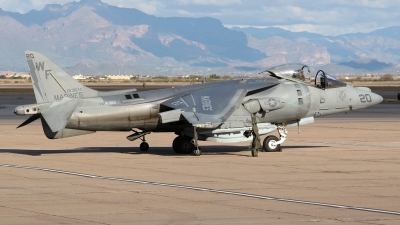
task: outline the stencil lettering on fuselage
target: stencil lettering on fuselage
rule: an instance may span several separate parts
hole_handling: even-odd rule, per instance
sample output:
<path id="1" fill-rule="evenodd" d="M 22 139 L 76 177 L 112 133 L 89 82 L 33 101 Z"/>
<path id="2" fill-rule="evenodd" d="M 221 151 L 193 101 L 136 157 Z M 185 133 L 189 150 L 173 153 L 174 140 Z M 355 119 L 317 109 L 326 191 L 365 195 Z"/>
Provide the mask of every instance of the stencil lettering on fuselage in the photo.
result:
<path id="1" fill-rule="evenodd" d="M 67 97 L 73 99 L 82 98 L 83 96 L 83 89 L 81 88 L 74 88 L 70 89 L 66 89 L 67 93 L 59 94 L 54 95 L 54 101 L 60 101 L 65 97 Z"/>
<path id="2" fill-rule="evenodd" d="M 171 104 L 175 106 L 178 106 L 184 104 L 184 102 L 180 100 L 179 100 L 177 101 L 176 101 L 172 103 Z"/>
<path id="3" fill-rule="evenodd" d="M 103 105 L 115 105 L 116 103 L 116 101 L 107 101 L 105 102 L 101 102 L 98 104 Z"/>
<path id="4" fill-rule="evenodd" d="M 339 100 L 343 102 L 344 101 L 347 99 L 347 95 L 346 91 L 342 90 L 343 91 L 339 91 L 338 96 L 338 98 L 341 99 Z"/>
<path id="5" fill-rule="evenodd" d="M 203 111 L 212 111 L 212 107 L 211 100 L 210 96 L 201 96 L 202 107 Z"/>

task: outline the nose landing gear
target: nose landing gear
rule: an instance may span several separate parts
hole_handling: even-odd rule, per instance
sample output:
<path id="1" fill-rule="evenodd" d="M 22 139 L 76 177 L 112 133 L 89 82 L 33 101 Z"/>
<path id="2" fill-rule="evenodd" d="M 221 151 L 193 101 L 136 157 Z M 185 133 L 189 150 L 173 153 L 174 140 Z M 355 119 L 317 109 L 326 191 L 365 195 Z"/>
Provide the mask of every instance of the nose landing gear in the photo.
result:
<path id="1" fill-rule="evenodd" d="M 263 149 L 268 152 L 279 152 L 283 151 L 281 149 L 280 143 L 281 144 L 286 140 L 287 136 L 287 129 L 281 124 L 279 124 L 277 128 L 280 135 L 280 139 L 279 139 L 275 136 L 271 135 L 266 137 L 263 142 Z"/>
<path id="2" fill-rule="evenodd" d="M 270 135 L 265 138 L 263 142 L 263 147 L 266 152 L 270 152 L 281 151 L 281 149 L 280 144 L 277 144 L 279 140 L 276 136 Z"/>

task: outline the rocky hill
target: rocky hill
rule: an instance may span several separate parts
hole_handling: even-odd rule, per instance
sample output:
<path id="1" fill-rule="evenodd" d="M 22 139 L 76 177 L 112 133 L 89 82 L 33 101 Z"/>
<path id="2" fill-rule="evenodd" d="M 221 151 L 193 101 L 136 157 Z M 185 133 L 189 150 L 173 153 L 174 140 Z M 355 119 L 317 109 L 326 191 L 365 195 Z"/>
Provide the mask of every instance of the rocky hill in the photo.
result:
<path id="1" fill-rule="evenodd" d="M 23 54 L 26 49 L 41 52 L 63 67 L 67 67 L 70 73 L 97 74 L 114 74 L 118 73 L 131 74 L 187 74 L 228 73 L 233 74 L 261 70 L 274 65 L 290 62 L 300 62 L 315 66 L 323 66 L 368 58 L 383 62 L 385 66 L 378 63 L 380 68 L 358 66 L 367 64 L 357 64 L 358 68 L 352 68 L 351 64 L 343 64 L 339 66 L 359 70 L 380 70 L 394 67 L 400 60 L 400 44 L 399 27 L 393 27 L 372 32 L 368 34 L 352 34 L 330 37 L 304 32 L 295 33 L 277 28 L 258 29 L 250 28 L 243 29 L 239 28 L 228 29 L 218 20 L 211 18 L 187 18 L 181 17 L 163 18 L 152 16 L 135 9 L 121 8 L 109 5 L 98 0 L 82 0 L 78 2 L 72 2 L 64 5 L 52 4 L 39 11 L 33 10 L 25 14 L 7 12 L 0 9 L 0 70 L 26 71 L 27 69 Z"/>
<path id="2" fill-rule="evenodd" d="M 248 36 L 249 46 L 265 53 L 270 57 L 274 58 L 277 63 L 283 63 L 297 60 L 308 64 L 321 66 L 331 64 L 348 67 L 347 70 L 358 70 L 374 72 L 392 71 L 397 70 L 396 66 L 400 61 L 400 27 L 396 26 L 378 30 L 368 33 L 347 34 L 338 36 L 326 36 L 304 32 L 292 32 L 278 28 L 268 28 L 264 29 L 248 28 L 231 28 L 234 30 L 245 32 Z"/>
<path id="3" fill-rule="evenodd" d="M 116 63 L 123 65 L 137 65 L 141 67 L 158 67 L 162 70 L 176 68 L 188 69 L 195 66 L 216 67 L 225 67 L 238 62 L 250 62 L 262 59 L 266 56 L 259 51 L 247 46 L 247 37 L 243 32 L 233 31 L 223 26 L 219 20 L 208 18 L 160 18 L 146 14 L 136 9 L 127 9 L 108 5 L 98 0 L 83 0 L 63 5 L 48 5 L 41 11 L 33 11 L 23 14 L 0 11 L 1 43 L 7 43 L 1 46 L 0 61 L 0 69 L 7 69 L 11 66 L 19 68 L 24 65 L 23 54 L 24 50 L 28 49 L 41 52 L 47 55 L 63 66 L 70 66 L 86 60 L 88 64 L 96 64 L 101 62 Z"/>

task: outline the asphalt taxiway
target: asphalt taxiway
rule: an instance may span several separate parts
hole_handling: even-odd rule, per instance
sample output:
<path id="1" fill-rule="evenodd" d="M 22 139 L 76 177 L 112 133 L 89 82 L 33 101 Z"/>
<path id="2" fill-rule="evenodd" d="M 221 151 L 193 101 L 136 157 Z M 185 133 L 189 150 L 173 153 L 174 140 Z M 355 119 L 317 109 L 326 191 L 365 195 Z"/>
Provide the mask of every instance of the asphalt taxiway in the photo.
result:
<path id="1" fill-rule="evenodd" d="M 258 158 L 251 157 L 247 141 L 230 145 L 208 142 L 200 142 L 204 153 L 199 157 L 175 154 L 170 146 L 175 135 L 162 133 L 152 133 L 146 137 L 151 149 L 144 153 L 138 149 L 139 141 L 129 142 L 125 138 L 130 132 L 104 132 L 58 140 L 49 140 L 44 136 L 39 121 L 15 130 L 24 119 L 11 114 L 12 105 L 0 111 L 0 224 L 235 224 L 400 224 L 400 104 L 380 104 L 365 110 L 319 118 L 312 124 L 300 127 L 301 133 L 297 133 L 297 127 L 290 127 L 288 139 L 283 145 L 283 152 L 273 153 L 260 153 Z"/>

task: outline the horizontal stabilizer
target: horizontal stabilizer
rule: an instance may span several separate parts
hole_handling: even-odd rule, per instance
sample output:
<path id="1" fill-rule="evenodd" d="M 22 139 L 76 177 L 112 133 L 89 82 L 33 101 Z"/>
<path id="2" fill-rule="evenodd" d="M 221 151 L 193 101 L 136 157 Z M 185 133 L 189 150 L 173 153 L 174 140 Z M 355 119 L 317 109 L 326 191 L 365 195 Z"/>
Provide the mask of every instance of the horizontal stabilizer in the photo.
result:
<path id="1" fill-rule="evenodd" d="M 80 103 L 80 99 L 71 99 L 67 97 L 65 97 L 59 102 L 53 102 L 52 105 L 41 113 L 43 117 L 47 123 L 52 132 L 56 132 L 61 130 L 64 129 L 68 122 L 75 109 L 79 104 Z"/>
<path id="2" fill-rule="evenodd" d="M 25 126 L 35 121 L 40 118 L 40 114 L 34 114 L 21 124 L 17 127 L 17 129 L 21 127 Z"/>

